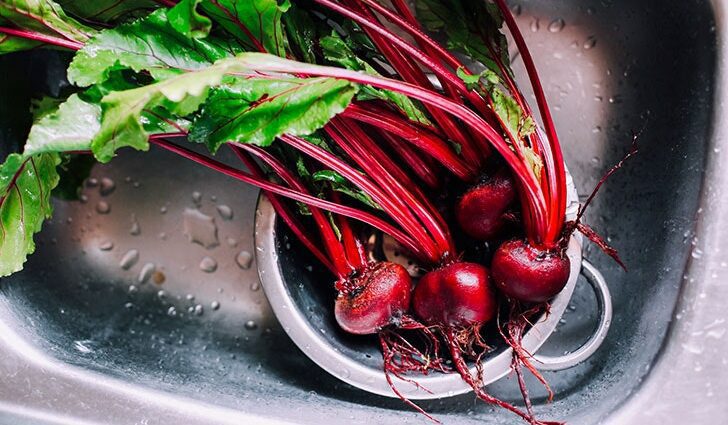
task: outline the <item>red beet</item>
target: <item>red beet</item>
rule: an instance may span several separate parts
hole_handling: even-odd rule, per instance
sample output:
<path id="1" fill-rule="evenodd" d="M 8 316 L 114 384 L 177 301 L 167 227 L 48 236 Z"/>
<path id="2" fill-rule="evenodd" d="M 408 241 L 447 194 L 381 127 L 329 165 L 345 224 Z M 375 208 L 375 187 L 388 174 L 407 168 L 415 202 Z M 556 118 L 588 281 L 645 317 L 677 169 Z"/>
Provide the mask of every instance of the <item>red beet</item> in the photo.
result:
<path id="1" fill-rule="evenodd" d="M 488 275 L 488 270 L 481 264 L 454 262 L 426 274 L 418 283 L 413 295 L 413 307 L 415 314 L 428 325 L 438 325 L 453 328 L 462 328 L 487 322 L 493 318 L 497 309 L 494 289 L 491 284 Z"/>
<path id="2" fill-rule="evenodd" d="M 392 323 L 407 311 L 410 302 L 411 284 L 411 277 L 403 266 L 389 262 L 378 262 L 368 267 L 355 278 L 344 284 L 335 303 L 335 317 L 340 327 L 349 333 L 363 335 L 376 333 L 384 327 Z"/>
<path id="3" fill-rule="evenodd" d="M 493 280 L 498 288 L 508 296 L 521 301 L 534 303 L 548 301 L 560 292 L 567 283 L 570 272 L 570 259 L 560 250 L 548 251 L 533 247 L 527 242 L 523 240 L 512 240 L 500 245 L 495 254 L 491 266 Z"/>
<path id="4" fill-rule="evenodd" d="M 516 191 L 512 180 L 508 174 L 501 172 L 490 178 L 486 181 L 468 190 L 461 198 L 456 207 L 456 217 L 460 226 L 467 235 L 478 240 L 488 240 L 498 235 L 505 223 L 504 214 L 516 197 Z"/>

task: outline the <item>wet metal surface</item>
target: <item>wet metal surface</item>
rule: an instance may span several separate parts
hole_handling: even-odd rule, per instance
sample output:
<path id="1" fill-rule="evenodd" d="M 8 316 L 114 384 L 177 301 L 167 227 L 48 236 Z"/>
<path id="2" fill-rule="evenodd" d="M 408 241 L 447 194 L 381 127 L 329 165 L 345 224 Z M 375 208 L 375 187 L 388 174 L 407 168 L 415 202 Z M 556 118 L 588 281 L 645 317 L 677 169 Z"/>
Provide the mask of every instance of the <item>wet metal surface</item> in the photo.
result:
<path id="1" fill-rule="evenodd" d="M 125 424 L 186 423 L 425 423 L 396 400 L 366 394 L 329 376 L 299 352 L 276 322 L 258 284 L 254 261 L 248 269 L 236 262 L 242 250 L 252 251 L 252 229 L 256 192 L 161 152 L 146 154 L 126 152 L 110 164 L 93 169 L 99 185 L 85 188 L 87 203 L 58 203 L 53 222 L 44 228 L 37 251 L 23 272 L 0 283 L 0 423 L 102 423 Z M 604 346 L 588 362 L 567 371 L 546 374 L 557 395 L 553 405 L 544 405 L 543 392 L 535 391 L 538 411 L 546 417 L 563 419 L 575 424 L 663 424 L 679 418 L 694 423 L 728 422 L 726 404 L 718 399 L 726 392 L 725 284 L 728 267 L 725 203 L 728 181 L 719 168 L 728 161 L 728 139 L 724 122 L 726 100 L 724 46 L 726 5 L 724 1 L 522 0 L 519 20 L 536 55 L 566 150 L 567 161 L 581 193 L 588 193 L 600 176 L 628 150 L 632 130 L 644 129 L 640 138 L 641 154 L 611 180 L 588 215 L 588 221 L 619 247 L 631 270 L 627 275 L 594 249 L 585 254 L 606 275 L 614 301 L 614 321 Z M 0 58 L 0 151 L 25 138 L 29 90 L 55 86 L 63 74 L 61 60 L 51 57 L 52 70 L 46 76 L 40 52 Z M 594 330 L 595 299 L 587 285 L 579 285 L 563 322 L 542 352 L 555 355 L 580 345 Z M 448 424 L 512 424 L 512 416 L 480 404 L 467 395 L 422 403 L 423 407 Z M 215 221 L 218 245 L 207 239 L 198 244 L 185 230 L 185 209 L 194 209 Z M 499 397 L 518 400 L 514 379 L 504 379 L 488 388 Z M 100 192 L 101 178 L 113 179 L 116 188 L 104 197 Z M 524 75 L 517 59 L 516 74 Z"/>

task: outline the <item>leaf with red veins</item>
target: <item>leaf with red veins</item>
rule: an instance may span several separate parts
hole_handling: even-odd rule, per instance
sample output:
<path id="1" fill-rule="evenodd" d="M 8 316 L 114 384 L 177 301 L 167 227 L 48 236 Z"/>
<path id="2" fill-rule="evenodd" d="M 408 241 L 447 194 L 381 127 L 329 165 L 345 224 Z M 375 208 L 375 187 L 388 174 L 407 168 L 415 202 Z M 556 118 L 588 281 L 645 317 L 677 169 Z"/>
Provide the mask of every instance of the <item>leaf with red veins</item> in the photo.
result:
<path id="1" fill-rule="evenodd" d="M 113 70 L 127 68 L 138 72 L 147 71 L 158 81 L 173 77 L 182 73 L 206 68 L 219 59 L 233 56 L 242 51 L 235 41 L 225 40 L 210 37 L 203 39 L 190 38 L 174 26 L 169 16 L 176 17 L 174 12 L 180 5 L 172 9 L 161 9 L 140 20 L 102 31 L 77 53 L 68 69 L 69 81 L 80 86 L 87 86 L 105 81 Z"/>
<path id="2" fill-rule="evenodd" d="M 124 19 L 128 19 L 133 16 L 143 16 L 158 7 L 159 3 L 154 0 L 58 0 L 57 2 L 65 11 L 74 16 L 87 21 L 96 22 L 118 22 Z"/>
<path id="3" fill-rule="evenodd" d="M 43 221 L 51 215 L 50 193 L 59 181 L 56 166 L 61 162 L 57 153 L 45 153 L 28 157 L 18 154 L 11 154 L 0 167 L 0 278 L 21 270 L 27 258 L 35 249 L 34 236 L 41 228 Z"/>
<path id="4" fill-rule="evenodd" d="M 285 35 L 281 21 L 283 15 L 291 6 L 289 0 L 204 0 L 200 3 L 203 9 L 210 17 L 241 42 L 251 51 L 265 52 L 282 57 L 285 57 Z"/>
<path id="5" fill-rule="evenodd" d="M 358 91 L 358 86 L 343 80 L 328 78 L 300 78 L 277 76 L 273 78 L 241 78 L 230 84 L 214 89 L 200 116 L 193 122 L 190 135 L 192 140 L 206 143 L 209 149 L 214 152 L 223 144 L 230 141 L 266 146 L 272 143 L 275 138 L 283 134 L 302 136 L 311 134 L 323 126 L 336 115 L 344 111 Z"/>
<path id="6" fill-rule="evenodd" d="M 83 43 L 89 40 L 97 31 L 68 16 L 58 4 L 50 0 L 0 0 L 0 26 L 9 26 L 75 42 Z"/>

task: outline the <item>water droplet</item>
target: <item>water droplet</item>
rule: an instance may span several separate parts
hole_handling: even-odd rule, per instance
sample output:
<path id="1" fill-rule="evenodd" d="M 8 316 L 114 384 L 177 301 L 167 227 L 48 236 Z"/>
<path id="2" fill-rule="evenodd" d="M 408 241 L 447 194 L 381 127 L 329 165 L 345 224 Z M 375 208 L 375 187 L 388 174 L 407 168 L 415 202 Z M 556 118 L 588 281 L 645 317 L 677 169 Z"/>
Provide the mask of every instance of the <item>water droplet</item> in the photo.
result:
<path id="1" fill-rule="evenodd" d="M 697 248 L 696 248 L 692 251 L 691 255 L 693 257 L 691 258 L 698 259 L 702 258 L 703 254 L 703 252 L 701 249 Z"/>
<path id="2" fill-rule="evenodd" d="M 562 31 L 565 26 L 565 21 L 561 18 L 560 18 L 553 20 L 549 25 L 548 30 L 553 33 L 556 33 Z"/>
<path id="3" fill-rule="evenodd" d="M 88 354 L 93 352 L 93 350 L 90 346 L 94 343 L 90 340 L 76 340 L 78 341 L 74 341 L 74 349 L 84 354 Z"/>
<path id="4" fill-rule="evenodd" d="M 586 51 L 595 47 L 597 42 L 596 38 L 593 36 L 591 36 L 587 38 L 587 40 L 583 43 L 583 47 Z"/>
<path id="5" fill-rule="evenodd" d="M 114 246 L 113 242 L 109 241 L 104 241 L 99 245 L 99 249 L 102 251 L 109 251 L 113 249 L 115 247 Z"/>
<path id="6" fill-rule="evenodd" d="M 257 324 L 255 321 L 251 320 L 250 320 L 246 322 L 245 321 L 244 328 L 248 330 L 253 330 L 257 329 Z"/>
<path id="7" fill-rule="evenodd" d="M 164 232 L 162 232 L 158 234 L 159 239 L 162 240 L 166 240 L 167 238 L 167 234 Z"/>
<path id="8" fill-rule="evenodd" d="M 130 302 L 126 302 L 128 303 L 125 303 L 124 307 L 129 310 L 134 308 L 134 304 Z"/>
<path id="9" fill-rule="evenodd" d="M 123 256 L 119 264 L 122 269 L 127 270 L 131 268 L 136 264 L 139 259 L 139 251 L 135 249 L 131 249 Z"/>
<path id="10" fill-rule="evenodd" d="M 160 209 L 160 214 L 165 214 L 169 211 L 168 210 L 166 206 L 162 206 Z"/>
<path id="11" fill-rule="evenodd" d="M 99 192 L 102 196 L 106 196 L 110 195 L 114 191 L 116 187 L 115 183 L 112 179 L 105 177 L 100 180 L 100 185 Z"/>
<path id="12" fill-rule="evenodd" d="M 187 294 L 185 298 L 186 298 L 187 301 L 194 301 L 195 297 L 193 294 Z"/>
<path id="13" fill-rule="evenodd" d="M 520 4 L 513 6 L 512 11 L 512 12 L 514 15 L 515 16 L 520 16 L 522 13 L 522 6 Z"/>
<path id="14" fill-rule="evenodd" d="M 96 212 L 100 214 L 107 214 L 111 211 L 111 207 L 110 204 L 104 201 L 99 201 L 96 205 Z"/>
<path id="15" fill-rule="evenodd" d="M 137 286 L 132 284 L 133 285 L 129 285 L 128 289 L 128 293 L 134 295 L 132 294 L 136 294 L 138 291 L 139 290 Z"/>
<path id="16" fill-rule="evenodd" d="M 98 186 L 99 182 L 98 179 L 94 178 L 88 178 L 86 181 L 86 186 L 90 188 Z"/>
<path id="17" fill-rule="evenodd" d="M 184 232 L 190 242 L 199 244 L 208 249 L 215 247 L 219 245 L 217 234 L 217 227 L 215 223 L 214 218 L 204 214 L 198 210 L 187 208 L 183 214 L 183 222 Z"/>
<path id="18" fill-rule="evenodd" d="M 141 230 L 140 225 L 137 219 L 135 214 L 132 214 L 132 223 L 129 231 L 130 235 L 136 236 L 141 234 Z"/>
<path id="19" fill-rule="evenodd" d="M 163 290 L 161 290 L 157 292 L 157 294 L 158 298 L 162 299 L 166 298 L 166 292 Z"/>
<path id="20" fill-rule="evenodd" d="M 154 273 L 156 267 L 154 263 L 146 263 L 141 269 L 137 279 L 138 283 L 142 284 L 147 282 Z"/>
<path id="21" fill-rule="evenodd" d="M 211 304 L 211 309 L 214 310 L 218 310 L 220 307 L 220 303 L 217 301 L 213 301 Z"/>
<path id="22" fill-rule="evenodd" d="M 194 306 L 194 313 L 196 316 L 200 316 L 203 315 L 204 311 L 204 309 L 202 305 L 200 304 L 198 304 Z"/>
<path id="23" fill-rule="evenodd" d="M 601 132 L 602 130 L 603 129 L 599 126 L 597 126 L 592 129 L 592 133 L 596 134 Z"/>
<path id="24" fill-rule="evenodd" d="M 155 284 L 160 285 L 164 283 L 166 279 L 166 277 L 164 273 L 160 271 L 155 271 L 152 275 L 152 279 Z"/>
<path id="25" fill-rule="evenodd" d="M 83 194 L 79 196 L 79 200 L 82 204 L 86 204 L 88 201 L 88 196 L 84 194 Z"/>
<path id="26" fill-rule="evenodd" d="M 175 316 L 177 315 L 177 311 L 175 307 L 174 306 L 170 306 L 167 311 L 167 315 L 170 316 Z"/>
<path id="27" fill-rule="evenodd" d="M 235 247 L 238 245 L 238 241 L 235 239 L 231 237 L 229 237 L 226 239 L 227 245 L 231 247 Z"/>
<path id="28" fill-rule="evenodd" d="M 233 211 L 230 206 L 224 205 L 218 205 L 216 208 L 221 217 L 225 220 L 230 220 L 232 219 L 234 215 Z"/>
<path id="29" fill-rule="evenodd" d="M 196 191 L 195 190 L 192 194 L 192 199 L 194 204 L 199 207 L 201 205 L 202 199 L 202 195 L 200 192 Z"/>
<path id="30" fill-rule="evenodd" d="M 200 263 L 199 266 L 200 270 L 207 273 L 211 273 L 216 271 L 218 266 L 217 262 L 212 258 L 210 257 L 204 257 Z"/>
<path id="31" fill-rule="evenodd" d="M 719 329 L 713 329 L 707 332 L 706 335 L 707 338 L 720 339 L 722 339 L 726 332 L 726 328 L 721 328 Z"/>
<path id="32" fill-rule="evenodd" d="M 260 289 L 260 285 L 259 282 L 253 282 L 255 283 L 251 283 L 250 288 L 251 291 L 255 292 L 259 290 Z"/>
<path id="33" fill-rule="evenodd" d="M 135 188 L 139 188 L 141 185 L 142 184 L 138 181 L 136 181 L 133 183 L 133 187 Z"/>
<path id="34" fill-rule="evenodd" d="M 237 256 L 236 257 L 236 261 L 237 263 L 240 268 L 246 270 L 250 268 L 252 263 L 253 257 L 251 253 L 247 251 L 243 250 L 243 251 L 239 252 Z"/>
<path id="35" fill-rule="evenodd" d="M 540 23 L 538 19 L 535 19 L 531 21 L 530 26 L 530 30 L 533 32 L 538 32 L 540 28 Z"/>

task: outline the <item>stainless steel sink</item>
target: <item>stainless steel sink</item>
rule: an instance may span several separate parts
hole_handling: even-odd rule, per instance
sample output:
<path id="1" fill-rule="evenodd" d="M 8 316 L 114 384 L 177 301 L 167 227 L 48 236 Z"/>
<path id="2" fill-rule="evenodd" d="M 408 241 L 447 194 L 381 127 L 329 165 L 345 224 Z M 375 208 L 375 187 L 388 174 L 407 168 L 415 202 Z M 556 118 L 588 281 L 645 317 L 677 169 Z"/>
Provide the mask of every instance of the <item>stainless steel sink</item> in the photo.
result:
<path id="1" fill-rule="evenodd" d="M 246 270 L 235 259 L 243 250 L 252 253 L 252 225 L 257 192 L 160 151 L 144 154 L 126 151 L 109 165 L 94 167 L 94 179 L 112 179 L 116 189 L 102 197 L 100 186 L 87 185 L 83 191 L 87 202 L 57 202 L 55 216 L 38 238 L 38 250 L 21 273 L 0 282 L 0 423 L 139 424 L 174 423 L 426 423 L 396 400 L 365 394 L 325 374 L 297 350 L 277 323 L 258 284 L 254 263 Z M 631 132 L 641 130 L 639 156 L 612 178 L 587 218 L 619 247 L 631 271 L 626 274 L 593 248 L 585 254 L 608 278 L 616 307 L 611 333 L 601 350 L 588 362 L 570 370 L 546 374 L 557 394 L 554 404 L 546 405 L 543 391 L 534 391 L 541 416 L 582 424 L 728 423 L 728 337 L 724 301 L 728 296 L 728 221 L 728 176 L 720 169 L 728 160 L 726 61 L 723 55 L 727 1 L 535 0 L 519 2 L 520 20 L 541 69 L 566 150 L 568 164 L 582 193 L 587 193 L 606 170 L 620 159 L 631 143 Z M 0 153 L 22 140 L 28 125 L 28 92 L 61 91 L 64 57 L 55 53 L 34 52 L 0 58 Z M 580 286 L 562 325 L 542 352 L 555 355 L 577 347 L 594 329 L 594 299 L 586 284 Z M 464 395 L 422 404 L 444 423 L 511 424 L 513 417 Z M 503 399 L 518 400 L 517 384 L 506 378 L 488 388 Z M 139 284 L 140 273 L 151 262 L 158 272 Z M 217 246 L 213 242 L 210 218 L 215 219 Z"/>

